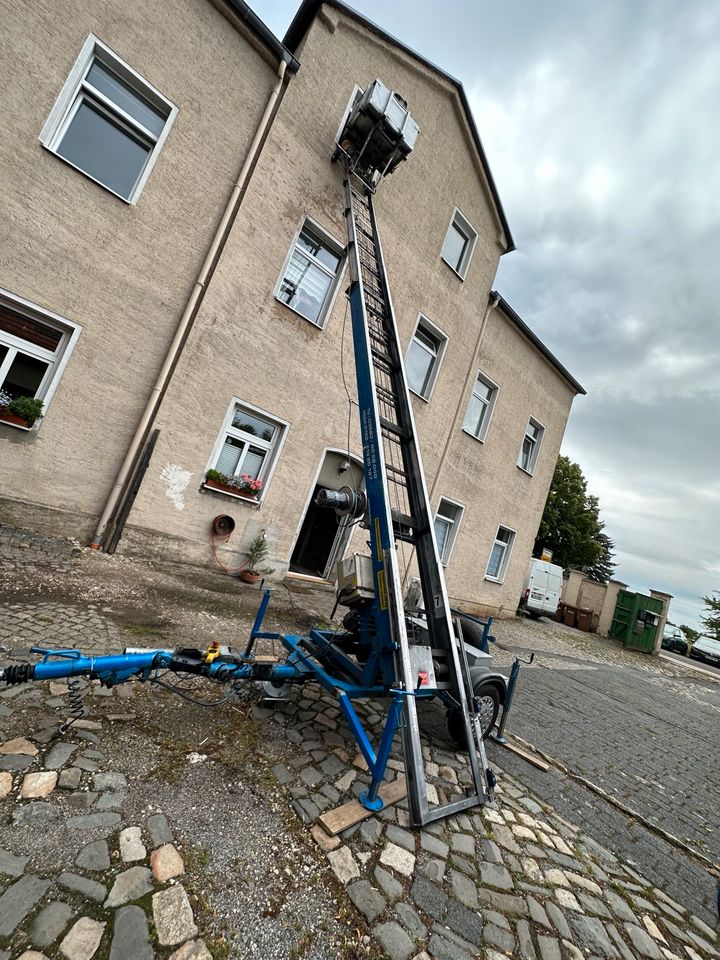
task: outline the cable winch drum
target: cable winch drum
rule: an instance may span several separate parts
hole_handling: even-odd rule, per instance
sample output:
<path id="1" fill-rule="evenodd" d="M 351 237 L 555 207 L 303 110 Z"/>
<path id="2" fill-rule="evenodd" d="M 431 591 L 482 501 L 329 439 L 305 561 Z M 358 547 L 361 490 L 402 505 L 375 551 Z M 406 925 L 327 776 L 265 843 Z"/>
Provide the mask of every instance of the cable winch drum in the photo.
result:
<path id="1" fill-rule="evenodd" d="M 326 488 L 321 488 L 316 495 L 315 502 L 318 507 L 334 509 L 338 517 L 349 517 L 353 519 L 357 519 L 363 516 L 367 508 L 367 496 L 363 490 L 355 490 L 348 486 L 344 486 L 338 490 L 334 490 Z"/>

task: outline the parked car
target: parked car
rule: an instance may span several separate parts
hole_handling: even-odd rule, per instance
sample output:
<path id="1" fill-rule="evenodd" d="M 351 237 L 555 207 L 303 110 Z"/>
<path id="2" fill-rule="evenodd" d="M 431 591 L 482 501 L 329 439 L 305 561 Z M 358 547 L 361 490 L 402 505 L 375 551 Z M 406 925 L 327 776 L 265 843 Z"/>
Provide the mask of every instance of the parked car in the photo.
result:
<path id="1" fill-rule="evenodd" d="M 670 628 L 665 630 L 661 643 L 662 648 L 672 652 L 676 652 L 684 656 L 688 654 L 689 648 L 689 643 L 684 637 L 681 631 L 675 628 Z"/>
<path id="2" fill-rule="evenodd" d="M 702 636 L 693 643 L 690 653 L 690 658 L 700 660 L 708 663 L 714 666 L 720 667 L 720 641 L 704 636 Z"/>
<path id="3" fill-rule="evenodd" d="M 563 583 L 563 571 L 561 567 L 548 562 L 537 559 L 531 559 L 529 564 L 525 587 L 520 603 L 520 607 L 525 609 L 531 616 L 536 618 L 542 615 L 553 616 L 557 610 Z"/>

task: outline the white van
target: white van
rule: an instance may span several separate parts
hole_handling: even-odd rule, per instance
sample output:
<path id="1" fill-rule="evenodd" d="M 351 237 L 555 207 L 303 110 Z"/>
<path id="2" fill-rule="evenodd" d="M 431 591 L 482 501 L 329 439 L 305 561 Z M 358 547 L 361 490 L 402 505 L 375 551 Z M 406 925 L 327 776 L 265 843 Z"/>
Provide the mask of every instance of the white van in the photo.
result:
<path id="1" fill-rule="evenodd" d="M 554 615 L 557 610 L 563 583 L 563 572 L 562 568 L 549 562 L 533 558 L 529 563 L 527 579 L 521 605 L 533 616 L 545 615 L 550 616 Z"/>

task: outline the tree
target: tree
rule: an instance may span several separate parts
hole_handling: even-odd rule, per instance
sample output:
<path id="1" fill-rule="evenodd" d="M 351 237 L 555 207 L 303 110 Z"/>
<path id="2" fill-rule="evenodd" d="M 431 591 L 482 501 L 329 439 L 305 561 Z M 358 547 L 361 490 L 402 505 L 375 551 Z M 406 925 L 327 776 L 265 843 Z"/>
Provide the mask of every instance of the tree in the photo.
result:
<path id="1" fill-rule="evenodd" d="M 553 551 L 553 562 L 565 568 L 603 568 L 603 572 L 614 571 L 614 566 L 611 561 L 613 541 L 603 534 L 603 525 L 599 518 L 599 507 L 597 497 L 588 494 L 586 480 L 579 465 L 570 461 L 568 457 L 560 456 L 557 462 L 543 515 L 535 542 L 534 555 L 539 556 L 544 547 Z"/>
<path id="2" fill-rule="evenodd" d="M 703 596 L 700 598 L 706 606 L 708 613 L 700 618 L 701 625 L 705 633 L 713 639 L 720 641 L 720 592 L 716 591 L 710 596 Z"/>
<path id="3" fill-rule="evenodd" d="M 700 632 L 686 625 L 678 625 L 678 629 L 682 632 L 686 640 L 690 643 L 694 643 L 700 636 Z"/>
<path id="4" fill-rule="evenodd" d="M 601 546 L 602 552 L 599 558 L 596 562 L 585 567 L 585 574 L 591 580 L 601 583 L 607 583 L 613 576 L 616 566 L 613 561 L 615 542 L 608 536 L 604 532 L 599 532 L 596 539 Z"/>

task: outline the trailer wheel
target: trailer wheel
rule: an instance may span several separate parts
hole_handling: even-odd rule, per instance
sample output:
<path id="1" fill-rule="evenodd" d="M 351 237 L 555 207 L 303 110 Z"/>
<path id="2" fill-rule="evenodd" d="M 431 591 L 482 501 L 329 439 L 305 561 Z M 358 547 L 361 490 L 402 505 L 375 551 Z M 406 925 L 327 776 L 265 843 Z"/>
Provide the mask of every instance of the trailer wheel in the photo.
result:
<path id="1" fill-rule="evenodd" d="M 276 699 L 281 700 L 286 698 L 291 689 L 291 683 L 279 683 L 269 680 L 260 681 L 260 685 L 264 698 L 269 699 Z"/>
<path id="2" fill-rule="evenodd" d="M 499 709 L 500 697 L 496 683 L 479 681 L 474 688 L 474 693 L 479 702 L 481 727 L 483 739 L 487 739 L 494 726 Z M 460 749 L 467 750 L 467 742 L 464 721 L 460 709 L 453 708 L 448 710 L 447 719 L 448 731 L 452 739 Z"/>
<path id="3" fill-rule="evenodd" d="M 460 619 L 464 641 L 472 646 L 482 650 L 483 646 L 483 639 L 484 629 L 481 625 L 474 621 L 461 616 Z"/>

